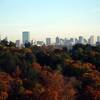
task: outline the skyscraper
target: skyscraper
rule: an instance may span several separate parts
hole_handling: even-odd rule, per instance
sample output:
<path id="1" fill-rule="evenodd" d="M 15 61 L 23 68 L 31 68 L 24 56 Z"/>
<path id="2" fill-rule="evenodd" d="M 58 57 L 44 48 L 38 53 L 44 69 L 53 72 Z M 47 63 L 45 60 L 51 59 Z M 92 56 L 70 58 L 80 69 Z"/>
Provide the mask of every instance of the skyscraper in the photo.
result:
<path id="1" fill-rule="evenodd" d="M 46 43 L 47 47 L 49 45 L 51 45 L 51 38 L 46 38 Z"/>
<path id="2" fill-rule="evenodd" d="M 97 38 L 96 45 L 100 45 L 100 36 L 97 36 Z"/>
<path id="3" fill-rule="evenodd" d="M 83 36 L 79 36 L 79 42 L 77 43 L 83 44 L 84 43 L 84 39 Z"/>
<path id="4" fill-rule="evenodd" d="M 56 45 L 60 45 L 60 38 L 58 37 L 56 37 Z"/>
<path id="5" fill-rule="evenodd" d="M 100 36 L 97 36 L 97 42 L 100 42 Z"/>
<path id="6" fill-rule="evenodd" d="M 21 40 L 16 40 L 16 47 L 20 47 L 21 46 L 20 41 Z"/>
<path id="7" fill-rule="evenodd" d="M 28 31 L 24 31 L 23 33 L 22 31 L 22 38 L 23 44 L 30 42 L 30 33 Z"/>
<path id="8" fill-rule="evenodd" d="M 94 36 L 91 36 L 88 40 L 88 44 L 93 45 L 95 44 L 94 40 Z"/>

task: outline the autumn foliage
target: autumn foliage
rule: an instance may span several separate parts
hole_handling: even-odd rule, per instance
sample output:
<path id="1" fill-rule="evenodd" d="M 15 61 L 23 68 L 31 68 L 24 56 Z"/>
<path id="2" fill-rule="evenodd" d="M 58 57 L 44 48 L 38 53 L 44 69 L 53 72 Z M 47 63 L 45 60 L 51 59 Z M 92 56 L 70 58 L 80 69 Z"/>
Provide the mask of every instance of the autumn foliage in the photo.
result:
<path id="1" fill-rule="evenodd" d="M 22 48 L 20 49 L 15 47 L 15 45 L 11 42 L 9 46 L 7 41 L 3 41 L 0 45 L 0 96 L 0 100 L 100 100 L 100 46 L 94 46 L 77 44 L 70 50 L 69 51 L 66 47 L 56 48 L 53 46 L 44 46 L 40 47 L 36 46 L 27 46 L 27 48 Z"/>

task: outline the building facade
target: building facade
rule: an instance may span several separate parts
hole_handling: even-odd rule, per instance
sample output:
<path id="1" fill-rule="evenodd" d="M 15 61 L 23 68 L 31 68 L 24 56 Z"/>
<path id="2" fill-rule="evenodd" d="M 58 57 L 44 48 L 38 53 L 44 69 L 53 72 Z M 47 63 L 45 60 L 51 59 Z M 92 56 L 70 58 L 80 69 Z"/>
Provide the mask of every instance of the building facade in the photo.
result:
<path id="1" fill-rule="evenodd" d="M 23 45 L 26 43 L 30 42 L 30 33 L 27 31 L 23 32 L 22 33 L 22 39 Z"/>
<path id="2" fill-rule="evenodd" d="M 94 36 L 91 36 L 88 40 L 88 44 L 93 45 L 95 44 L 95 40 Z"/>
<path id="3" fill-rule="evenodd" d="M 18 49 L 21 45 L 20 40 L 16 40 L 16 47 L 18 47 Z"/>
<path id="4" fill-rule="evenodd" d="M 49 45 L 51 45 L 51 38 L 46 38 L 46 43 L 47 47 Z"/>

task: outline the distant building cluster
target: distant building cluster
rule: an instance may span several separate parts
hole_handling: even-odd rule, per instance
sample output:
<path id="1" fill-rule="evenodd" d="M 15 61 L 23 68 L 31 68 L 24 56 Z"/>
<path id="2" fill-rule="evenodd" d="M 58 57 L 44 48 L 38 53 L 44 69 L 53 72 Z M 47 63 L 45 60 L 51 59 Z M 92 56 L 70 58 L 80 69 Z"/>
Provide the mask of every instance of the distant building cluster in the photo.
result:
<path id="1" fill-rule="evenodd" d="M 30 40 L 30 32 L 27 31 L 23 32 L 22 33 L 22 45 L 20 40 L 16 40 L 16 47 L 20 47 L 26 45 L 24 44 L 29 42 L 33 45 L 41 46 L 46 45 L 47 46 L 51 45 L 60 46 L 65 46 L 69 47 L 74 45 L 77 44 L 85 44 L 96 45 L 100 45 L 100 36 L 96 36 L 98 37 L 96 38 L 93 36 L 91 36 L 87 39 L 86 39 L 82 36 L 77 37 L 79 38 L 69 38 L 71 39 L 64 38 L 64 39 L 57 36 L 55 39 L 55 41 L 53 44 L 52 39 L 53 38 L 47 37 L 45 41 L 45 42 L 40 40 L 34 41 L 35 40 Z"/>
<path id="2" fill-rule="evenodd" d="M 91 36 L 87 39 L 82 36 L 80 36 L 77 38 L 69 38 L 69 39 L 65 37 L 66 38 L 61 38 L 57 36 L 56 38 L 55 36 L 55 42 L 53 42 L 51 37 L 47 37 L 45 40 L 45 42 L 41 40 L 36 40 L 38 41 L 32 40 L 30 40 L 30 32 L 26 31 L 22 32 L 22 43 L 21 40 L 16 40 L 15 44 L 16 42 L 16 47 L 23 47 L 26 45 L 24 44 L 30 43 L 32 45 L 43 46 L 44 45 L 48 46 L 52 45 L 57 46 L 65 46 L 69 47 L 74 45 L 77 44 L 85 44 L 96 45 L 100 45 L 100 36 L 94 37 L 96 36 Z M 7 36 L 6 38 L 5 36 L 5 40 L 8 40 Z M 0 39 L 1 41 L 1 37 Z"/>
<path id="3" fill-rule="evenodd" d="M 72 46 L 76 44 L 85 44 L 96 45 L 100 45 L 100 36 L 96 36 L 98 37 L 96 38 L 93 36 L 91 36 L 87 39 L 86 39 L 82 36 L 77 37 L 79 38 L 74 38 L 66 39 L 68 38 L 61 39 L 63 38 L 57 37 L 55 39 L 55 43 L 53 44 L 60 46 L 58 45 L 67 46 Z M 52 45 L 51 38 L 46 38 L 46 45 Z"/>
<path id="4" fill-rule="evenodd" d="M 52 43 L 52 39 L 50 38 L 46 38 L 46 43 L 44 43 L 48 46 L 49 45 L 64 46 L 72 46 L 76 44 L 85 44 L 83 45 L 88 44 L 89 44 L 93 46 L 94 45 L 100 45 L 100 36 L 97 36 L 95 39 L 95 36 L 91 36 L 87 39 L 82 36 L 77 37 L 79 38 L 69 38 L 71 39 L 63 38 L 65 39 L 58 37 L 55 38 L 55 43 Z"/>

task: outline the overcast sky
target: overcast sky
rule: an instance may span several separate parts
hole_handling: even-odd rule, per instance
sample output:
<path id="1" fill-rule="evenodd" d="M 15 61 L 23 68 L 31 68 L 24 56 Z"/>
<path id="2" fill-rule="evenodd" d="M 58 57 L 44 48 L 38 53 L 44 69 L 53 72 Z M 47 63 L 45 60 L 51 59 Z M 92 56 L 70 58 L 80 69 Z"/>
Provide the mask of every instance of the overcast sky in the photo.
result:
<path id="1" fill-rule="evenodd" d="M 41 40 L 48 36 L 55 37 L 55 36 L 66 37 L 77 37 L 78 35 L 82 35 L 86 37 L 87 37 L 91 35 L 99 35 L 100 31 L 100 0 L 0 0 L 0 33 L 2 38 L 6 36 L 11 40 L 21 39 L 21 32 L 24 31 L 30 31 L 31 35 L 31 39 L 41 39 Z"/>

